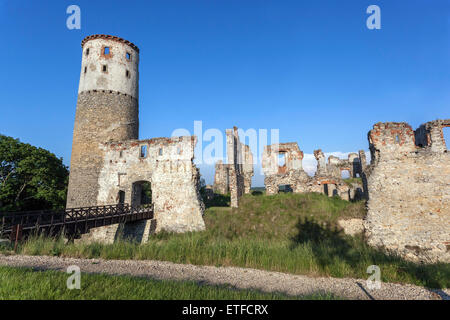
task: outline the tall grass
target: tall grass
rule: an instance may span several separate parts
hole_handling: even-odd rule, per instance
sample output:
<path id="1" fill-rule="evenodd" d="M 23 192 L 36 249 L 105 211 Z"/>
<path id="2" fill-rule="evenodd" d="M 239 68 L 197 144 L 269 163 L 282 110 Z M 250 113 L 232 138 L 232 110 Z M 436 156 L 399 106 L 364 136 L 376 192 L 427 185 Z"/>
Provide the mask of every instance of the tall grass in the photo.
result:
<path id="1" fill-rule="evenodd" d="M 148 243 L 141 245 L 133 242 L 120 240 L 110 245 L 97 243 L 87 244 L 64 243 L 63 239 L 33 238 L 19 246 L 19 252 L 32 255 L 50 255 L 93 258 L 116 259 L 152 259 L 201 265 L 230 266 L 247 267 L 284 272 L 322 276 L 368 278 L 367 267 L 374 264 L 380 267 L 382 280 L 388 282 L 400 282 L 439 288 L 450 286 L 450 264 L 421 265 L 405 261 L 399 257 L 387 255 L 380 251 L 368 246 L 360 236 L 352 237 L 345 235 L 337 228 L 337 219 L 364 216 L 364 202 L 353 203 L 317 194 L 281 194 L 273 196 L 244 196 L 238 209 L 210 207 L 205 216 L 207 230 L 203 232 L 176 234 L 163 233 L 152 235 Z"/>

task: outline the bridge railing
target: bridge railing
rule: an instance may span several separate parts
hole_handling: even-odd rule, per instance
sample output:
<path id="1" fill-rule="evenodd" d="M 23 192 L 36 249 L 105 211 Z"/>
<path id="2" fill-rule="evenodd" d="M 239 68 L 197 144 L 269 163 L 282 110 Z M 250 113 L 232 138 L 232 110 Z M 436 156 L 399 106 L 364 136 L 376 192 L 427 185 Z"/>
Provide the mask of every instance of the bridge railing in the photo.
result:
<path id="1" fill-rule="evenodd" d="M 125 221 L 128 216 L 136 216 L 134 220 L 151 218 L 153 215 L 153 206 L 152 204 L 133 207 L 128 204 L 119 204 L 113 205 L 85 207 L 56 210 L 45 210 L 18 212 L 0 212 L 0 238 L 5 234 L 10 234 L 19 227 L 20 232 L 34 230 L 38 230 L 42 228 L 62 227 L 66 225 L 86 224 L 91 221 L 99 220 L 103 220 L 101 225 L 105 225 Z M 110 217 L 109 223 L 104 221 Z"/>

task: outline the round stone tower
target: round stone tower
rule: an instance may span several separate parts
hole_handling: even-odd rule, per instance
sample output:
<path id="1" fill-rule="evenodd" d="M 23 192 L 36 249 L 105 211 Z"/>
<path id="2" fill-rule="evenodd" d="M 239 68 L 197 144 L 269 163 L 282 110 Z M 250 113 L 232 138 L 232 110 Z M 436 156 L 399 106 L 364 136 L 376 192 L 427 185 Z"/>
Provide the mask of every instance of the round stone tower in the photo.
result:
<path id="1" fill-rule="evenodd" d="M 118 37 L 106 35 L 93 35 L 85 38 L 82 42 L 82 60 L 73 137 L 69 183 L 67 199 L 67 208 L 90 206 L 96 205 L 99 186 L 99 173 L 103 165 L 103 158 L 102 143 L 113 141 L 119 141 L 133 139 L 138 139 L 138 80 L 139 48 L 131 42 Z"/>

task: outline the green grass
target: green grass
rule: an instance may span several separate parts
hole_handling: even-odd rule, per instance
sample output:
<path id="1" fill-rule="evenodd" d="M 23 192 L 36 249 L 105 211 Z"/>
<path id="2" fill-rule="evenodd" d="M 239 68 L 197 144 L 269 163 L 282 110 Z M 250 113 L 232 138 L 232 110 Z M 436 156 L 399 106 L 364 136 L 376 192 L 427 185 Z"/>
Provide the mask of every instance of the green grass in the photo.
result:
<path id="1" fill-rule="evenodd" d="M 265 293 L 253 290 L 239 290 L 232 287 L 205 285 L 190 281 L 162 281 L 139 277 L 92 274 L 81 274 L 80 289 L 68 290 L 66 284 L 69 274 L 59 271 L 37 271 L 27 268 L 0 267 L 0 299 L 41 300 L 64 300 L 83 299 L 88 300 L 97 299 L 108 300 L 112 299 L 143 300 L 224 300 L 263 300 L 296 299 L 321 300 L 338 299 L 330 294 L 318 294 L 301 297 L 293 297 L 278 293 Z"/>
<path id="2" fill-rule="evenodd" d="M 213 207 L 208 209 L 205 215 L 206 231 L 202 232 L 179 234 L 162 233 L 152 236 L 147 244 L 141 245 L 132 242 L 122 241 L 109 245 L 96 243 L 90 244 L 64 244 L 63 239 L 55 240 L 43 238 L 33 238 L 19 246 L 18 252 L 24 254 L 65 256 L 91 258 L 118 259 L 152 259 L 201 265 L 236 266 L 316 276 L 350 277 L 368 279 L 367 266 L 378 265 L 381 270 L 381 280 L 387 282 L 409 283 L 436 288 L 450 287 L 450 264 L 442 264 L 421 265 L 406 261 L 396 256 L 390 256 L 367 245 L 360 236 L 352 237 L 343 234 L 337 227 L 337 220 L 343 218 L 363 217 L 365 213 L 364 202 L 349 202 L 336 198 L 329 198 L 320 194 L 297 194 L 287 193 L 271 196 L 263 195 L 242 197 L 239 208 Z"/>

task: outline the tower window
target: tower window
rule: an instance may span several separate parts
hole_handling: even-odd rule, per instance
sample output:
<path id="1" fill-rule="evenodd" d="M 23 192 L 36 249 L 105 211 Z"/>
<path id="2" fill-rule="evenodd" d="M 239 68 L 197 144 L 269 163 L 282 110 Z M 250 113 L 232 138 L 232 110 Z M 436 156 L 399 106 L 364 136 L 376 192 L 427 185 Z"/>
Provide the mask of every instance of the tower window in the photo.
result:
<path id="1" fill-rule="evenodd" d="M 126 55 L 126 59 L 130 61 L 131 61 L 131 54 L 127 52 Z"/>
<path id="2" fill-rule="evenodd" d="M 130 78 L 130 74 L 129 70 L 126 70 L 126 77 L 129 78 Z"/>
<path id="3" fill-rule="evenodd" d="M 89 54 L 89 48 L 87 48 L 85 53 L 87 57 Z"/>
<path id="4" fill-rule="evenodd" d="M 107 72 L 107 65 L 103 65 L 102 67 L 102 71 L 105 72 Z"/>
<path id="5" fill-rule="evenodd" d="M 104 47 L 104 53 L 105 55 L 109 55 L 110 53 L 110 48 L 108 47 Z"/>
<path id="6" fill-rule="evenodd" d="M 396 135 L 395 138 L 395 142 L 398 144 L 400 142 L 399 135 Z"/>
<path id="7" fill-rule="evenodd" d="M 159 150 L 159 156 L 162 156 L 163 154 L 163 150 L 161 147 Z"/>
<path id="8" fill-rule="evenodd" d="M 84 68 L 84 73 L 88 72 L 87 71 L 87 67 Z"/>

